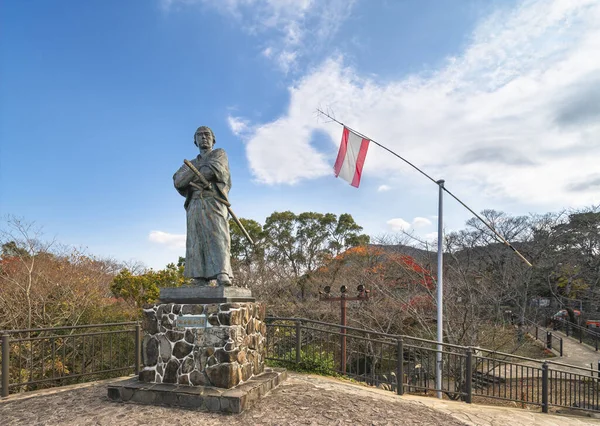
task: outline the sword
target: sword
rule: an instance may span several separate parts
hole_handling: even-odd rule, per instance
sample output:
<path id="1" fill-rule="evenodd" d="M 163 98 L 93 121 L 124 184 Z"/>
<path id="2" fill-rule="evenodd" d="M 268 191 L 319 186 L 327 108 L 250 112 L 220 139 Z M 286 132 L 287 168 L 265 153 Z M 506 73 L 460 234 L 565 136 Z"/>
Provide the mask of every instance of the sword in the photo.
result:
<path id="1" fill-rule="evenodd" d="M 222 197 L 214 196 L 216 200 L 224 204 L 227 208 L 228 212 L 244 235 L 252 245 L 256 245 L 252 239 L 242 224 L 232 210 L 230 202 L 227 199 L 226 195 L 221 192 L 217 187 Z M 205 188 L 203 188 L 193 182 L 190 183 L 190 185 L 197 189 L 203 190 L 204 189 L 210 187 L 210 184 L 197 168 L 188 160 L 184 159 L 183 161 L 190 169 L 199 179 L 201 183 Z"/>

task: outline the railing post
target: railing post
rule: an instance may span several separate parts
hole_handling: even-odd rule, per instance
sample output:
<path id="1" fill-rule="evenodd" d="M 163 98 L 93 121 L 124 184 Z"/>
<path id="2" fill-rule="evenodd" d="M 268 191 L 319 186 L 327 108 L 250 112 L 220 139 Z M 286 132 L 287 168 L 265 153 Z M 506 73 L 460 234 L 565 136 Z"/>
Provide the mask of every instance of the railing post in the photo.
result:
<path id="1" fill-rule="evenodd" d="M 581 328 L 579 328 L 579 343 L 582 343 L 583 339 L 583 329 Z"/>
<path id="2" fill-rule="evenodd" d="M 295 348 L 296 346 L 296 351 L 295 360 L 296 364 L 300 364 L 301 360 L 301 323 L 300 321 L 296 321 L 296 343 Z"/>
<path id="3" fill-rule="evenodd" d="M 547 349 L 552 349 L 552 333 L 548 331 L 546 335 L 546 343 Z"/>
<path id="4" fill-rule="evenodd" d="M 7 333 L 2 335 L 2 364 L 1 368 L 2 374 L 2 385 L 1 396 L 6 398 L 9 394 L 9 342 L 10 338 Z"/>
<path id="5" fill-rule="evenodd" d="M 542 413 L 548 413 L 548 402 L 549 388 L 548 384 L 549 374 L 548 365 L 545 361 L 542 367 Z"/>
<path id="6" fill-rule="evenodd" d="M 538 336 L 538 332 L 539 328 L 536 324 L 535 331 L 535 339 L 538 340 L 539 340 Z"/>
<path id="7" fill-rule="evenodd" d="M 404 381 L 404 365 L 403 361 L 404 357 L 403 353 L 403 340 L 401 336 L 397 341 L 397 366 L 396 370 L 397 386 L 397 395 L 404 395 L 404 389 L 403 385 Z M 600 361 L 599 364 L 600 367 Z"/>
<path id="8" fill-rule="evenodd" d="M 135 375 L 139 375 L 140 371 L 141 359 L 141 350 L 140 346 L 141 338 L 141 327 L 139 322 L 137 322 L 135 328 Z"/>
<path id="9" fill-rule="evenodd" d="M 563 340 L 564 339 L 560 338 L 560 355 L 562 358 L 563 354 Z"/>
<path id="10" fill-rule="evenodd" d="M 343 293 L 341 296 L 341 334 L 340 338 L 341 340 L 340 344 L 341 348 L 340 353 L 340 366 L 341 374 L 344 375 L 346 374 L 346 369 L 347 357 L 346 359 L 347 351 L 347 340 L 346 338 L 347 332 L 346 328 L 347 324 L 347 306 L 345 296 Z"/>
<path id="11" fill-rule="evenodd" d="M 466 394 L 465 401 L 467 403 L 472 403 L 472 381 L 473 371 L 472 358 L 473 352 L 471 346 L 467 350 L 465 381 L 465 390 Z"/>

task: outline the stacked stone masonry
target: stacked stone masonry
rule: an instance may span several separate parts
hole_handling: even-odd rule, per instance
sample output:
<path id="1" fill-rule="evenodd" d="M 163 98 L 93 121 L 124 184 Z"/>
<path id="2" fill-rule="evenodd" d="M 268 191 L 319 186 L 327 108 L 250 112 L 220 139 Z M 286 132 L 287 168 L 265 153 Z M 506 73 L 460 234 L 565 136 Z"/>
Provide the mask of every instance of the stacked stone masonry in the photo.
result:
<path id="1" fill-rule="evenodd" d="M 143 326 L 145 333 L 142 345 L 142 358 L 144 367 L 139 376 L 140 381 L 151 383 L 166 383 L 196 386 L 211 386 L 228 389 L 248 380 L 264 371 L 265 345 L 266 341 L 265 304 L 257 302 L 234 303 L 192 304 L 158 304 L 144 309 L 144 321 Z M 206 328 L 176 327 L 176 318 L 181 315 L 206 315 L 207 324 Z"/>

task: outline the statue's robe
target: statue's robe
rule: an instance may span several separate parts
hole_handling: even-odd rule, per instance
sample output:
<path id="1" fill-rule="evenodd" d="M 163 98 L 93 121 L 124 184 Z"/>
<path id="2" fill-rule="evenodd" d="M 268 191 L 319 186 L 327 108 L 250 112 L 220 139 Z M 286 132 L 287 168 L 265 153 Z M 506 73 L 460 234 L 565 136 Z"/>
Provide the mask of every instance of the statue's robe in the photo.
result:
<path id="1" fill-rule="evenodd" d="M 186 254 L 184 276 L 194 278 L 215 279 L 218 274 L 225 273 L 232 279 L 232 272 L 230 260 L 230 238 L 227 207 L 222 203 L 216 200 L 214 196 L 227 199 L 228 194 L 231 187 L 231 180 L 227 155 L 223 149 L 215 149 L 203 156 L 199 155 L 191 161 L 197 169 L 201 170 L 211 185 L 210 189 L 199 190 L 191 186 L 190 181 L 202 186 L 198 178 L 187 165 L 183 165 L 175 174 L 173 178 L 175 187 L 180 194 L 186 198 L 184 205 L 187 215 Z M 203 167 L 208 167 L 211 172 L 205 173 Z"/>

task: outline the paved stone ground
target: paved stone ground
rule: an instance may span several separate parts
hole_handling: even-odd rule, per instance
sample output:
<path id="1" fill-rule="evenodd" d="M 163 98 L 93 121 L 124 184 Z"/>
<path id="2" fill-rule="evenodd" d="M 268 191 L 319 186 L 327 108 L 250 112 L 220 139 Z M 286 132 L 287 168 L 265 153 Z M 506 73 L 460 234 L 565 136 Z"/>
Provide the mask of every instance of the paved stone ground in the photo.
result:
<path id="1" fill-rule="evenodd" d="M 12 396 L 0 401 L 0 424 L 5 425 L 179 425 L 221 425 L 225 423 L 232 426 L 273 425 L 476 425 L 558 425 L 562 426 L 590 424 L 600 425 L 600 421 L 583 417 L 573 417 L 536 413 L 526 410 L 503 407 L 494 407 L 441 400 L 433 398 L 410 396 L 399 397 L 390 392 L 324 377 L 291 373 L 289 379 L 261 400 L 254 407 L 240 415 L 225 415 L 193 411 L 175 408 L 136 405 L 111 402 L 106 397 L 107 381 Z"/>
<path id="2" fill-rule="evenodd" d="M 563 357 L 559 357 L 555 358 L 556 361 L 585 368 L 591 368 L 592 362 L 596 370 L 598 363 L 600 360 L 600 351 L 595 351 L 595 349 L 585 344 L 580 343 L 576 338 L 568 337 L 563 333 L 559 331 L 554 331 L 552 332 L 563 338 Z"/>
<path id="3" fill-rule="evenodd" d="M 402 400 L 415 401 L 427 407 L 432 408 L 441 413 L 449 414 L 455 419 L 462 421 L 467 425 L 480 426 L 498 426 L 502 425 L 519 426 L 559 426 L 582 425 L 600 425 L 600 419 L 596 419 L 580 415 L 576 412 L 568 413 L 571 415 L 548 414 L 543 414 L 538 411 L 536 412 L 525 409 L 462 403 L 462 402 L 442 400 L 435 398 L 418 397 L 410 395 L 402 396 Z"/>
<path id="4" fill-rule="evenodd" d="M 314 376 L 291 374 L 289 378 L 250 409 L 240 415 L 227 415 L 194 411 L 176 408 L 117 403 L 107 400 L 106 384 L 85 387 L 49 394 L 42 393 L 32 397 L 10 399 L 0 403 L 0 424 L 5 425 L 161 425 L 220 425 L 227 424 L 232 426 L 273 425 L 391 425 L 395 424 L 416 425 L 464 425 L 464 423 L 424 406 L 403 401 L 389 393 L 381 395 L 371 389 Z"/>
<path id="5" fill-rule="evenodd" d="M 584 375 L 590 375 L 589 369 L 596 371 L 598 363 L 600 360 L 600 351 L 595 351 L 595 349 L 588 345 L 579 343 L 578 339 L 569 337 L 561 331 L 541 328 L 539 329 L 545 331 L 550 331 L 563 339 L 563 357 L 559 356 L 547 359 L 552 370 Z M 552 364 L 552 361 L 583 368 L 589 371 L 584 371 L 578 368 L 570 368 L 566 366 Z M 523 364 L 539 368 L 539 364 L 530 362 L 524 362 Z M 596 376 L 597 372 L 592 375 Z"/>

